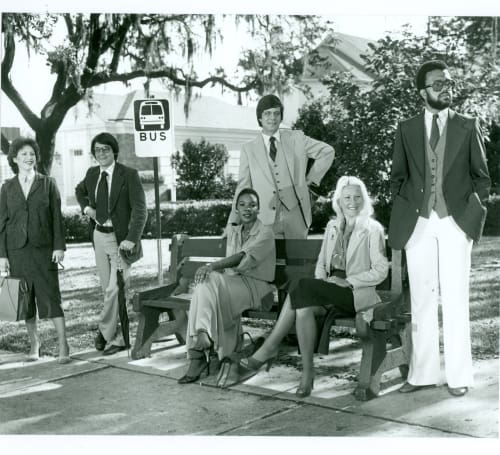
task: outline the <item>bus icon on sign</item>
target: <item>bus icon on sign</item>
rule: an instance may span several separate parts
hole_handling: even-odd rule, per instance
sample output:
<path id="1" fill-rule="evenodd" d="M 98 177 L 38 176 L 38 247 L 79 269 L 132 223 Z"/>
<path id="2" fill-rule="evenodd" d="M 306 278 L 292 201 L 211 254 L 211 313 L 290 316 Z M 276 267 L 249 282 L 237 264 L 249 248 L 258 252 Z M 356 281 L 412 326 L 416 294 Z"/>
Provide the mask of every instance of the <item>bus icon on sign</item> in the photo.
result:
<path id="1" fill-rule="evenodd" d="M 167 100 L 157 100 L 152 99 L 148 100 L 139 100 L 134 102 L 135 126 L 135 130 L 162 130 L 169 129 L 170 126 L 169 121 L 169 108 Z"/>

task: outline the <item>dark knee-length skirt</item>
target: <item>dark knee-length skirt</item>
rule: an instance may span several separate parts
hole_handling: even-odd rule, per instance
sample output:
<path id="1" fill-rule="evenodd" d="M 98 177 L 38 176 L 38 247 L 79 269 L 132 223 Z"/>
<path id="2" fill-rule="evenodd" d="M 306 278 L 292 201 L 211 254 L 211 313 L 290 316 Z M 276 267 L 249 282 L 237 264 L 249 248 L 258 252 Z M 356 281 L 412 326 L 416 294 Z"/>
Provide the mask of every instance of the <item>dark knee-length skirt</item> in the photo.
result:
<path id="1" fill-rule="evenodd" d="M 36 314 L 37 309 L 39 319 L 62 317 L 64 316 L 61 304 L 61 297 L 59 284 L 57 264 L 52 262 L 52 249 L 48 248 L 38 248 L 33 246 L 28 242 L 23 248 L 9 251 L 8 258 L 10 266 L 10 273 L 13 277 L 22 278 L 26 280 L 31 293 L 30 303 L 26 319 L 32 319 Z"/>
<path id="2" fill-rule="evenodd" d="M 292 284 L 290 291 L 291 307 L 296 309 L 314 306 L 318 306 L 329 307 L 333 305 L 339 317 L 350 317 L 356 315 L 354 304 L 353 293 L 351 289 L 346 287 L 342 287 L 335 284 L 320 279 L 310 278 L 303 278 Z"/>

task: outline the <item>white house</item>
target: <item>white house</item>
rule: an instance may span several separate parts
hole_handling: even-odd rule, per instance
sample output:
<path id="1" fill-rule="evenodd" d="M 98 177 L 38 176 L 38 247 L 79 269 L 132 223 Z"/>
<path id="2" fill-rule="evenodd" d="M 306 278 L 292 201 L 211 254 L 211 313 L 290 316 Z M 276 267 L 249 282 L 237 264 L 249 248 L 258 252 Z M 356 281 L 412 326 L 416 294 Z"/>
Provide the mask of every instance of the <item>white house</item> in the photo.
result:
<path id="1" fill-rule="evenodd" d="M 90 151 L 90 144 L 93 137 L 103 130 L 117 136 L 120 146 L 120 160 L 133 166 L 140 170 L 153 170 L 151 158 L 137 158 L 134 152 L 134 123 L 133 100 L 145 98 L 142 93 L 134 91 L 124 95 L 111 95 L 95 94 L 91 110 L 83 100 L 69 112 L 57 135 L 55 149 L 55 157 L 52 173 L 58 182 L 61 193 L 67 204 L 74 204 L 74 188 L 83 177 L 88 167 L 95 164 Z M 207 142 L 225 145 L 229 153 L 229 158 L 226 168 L 226 175 L 231 174 L 237 179 L 239 160 L 239 149 L 243 143 L 253 138 L 258 131 L 258 126 L 254 108 L 232 105 L 214 97 L 195 97 L 190 103 L 188 117 L 184 112 L 184 98 L 169 97 L 167 93 L 152 93 L 156 99 L 171 98 L 172 112 L 171 124 L 174 128 L 175 150 L 182 150 L 182 145 L 188 138 L 196 142 L 204 138 Z M 173 186 L 175 179 L 170 163 L 170 155 L 159 159 L 159 169 L 165 183 L 169 187 Z"/>

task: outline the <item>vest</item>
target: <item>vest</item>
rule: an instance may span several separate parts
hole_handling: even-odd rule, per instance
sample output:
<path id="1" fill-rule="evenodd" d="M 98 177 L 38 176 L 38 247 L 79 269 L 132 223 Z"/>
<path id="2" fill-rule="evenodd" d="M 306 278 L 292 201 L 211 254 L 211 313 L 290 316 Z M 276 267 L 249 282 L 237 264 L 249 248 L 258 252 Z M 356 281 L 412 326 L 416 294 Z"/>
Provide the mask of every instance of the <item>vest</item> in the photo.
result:
<path id="1" fill-rule="evenodd" d="M 297 197 L 294 188 L 293 183 L 287 163 L 284 156 L 285 151 L 283 149 L 281 141 L 276 141 L 277 151 L 275 162 L 273 163 L 269 160 L 270 167 L 275 186 L 275 196 L 272 200 L 271 204 L 275 205 L 278 200 L 285 208 L 290 211 L 298 205 Z"/>
<path id="2" fill-rule="evenodd" d="M 424 188 L 424 196 L 420 214 L 427 219 L 433 209 L 440 218 L 448 216 L 448 213 L 442 187 L 443 181 L 443 167 L 446 142 L 447 127 L 448 123 L 447 121 L 442 131 L 434 152 L 431 147 L 427 135 L 425 140 L 426 158 L 426 166 Z"/>

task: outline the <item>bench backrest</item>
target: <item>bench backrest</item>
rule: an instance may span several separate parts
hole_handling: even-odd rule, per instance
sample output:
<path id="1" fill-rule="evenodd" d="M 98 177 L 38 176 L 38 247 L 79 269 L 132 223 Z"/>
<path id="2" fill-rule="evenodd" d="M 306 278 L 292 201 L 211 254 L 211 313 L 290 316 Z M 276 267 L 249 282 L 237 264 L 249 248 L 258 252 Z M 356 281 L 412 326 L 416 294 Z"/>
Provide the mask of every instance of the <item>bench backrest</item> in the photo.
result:
<path id="1" fill-rule="evenodd" d="M 224 257 L 226 253 L 226 239 L 214 238 L 191 237 L 182 234 L 173 236 L 171 244 L 171 257 L 169 282 L 176 282 L 181 276 L 189 280 L 193 278 L 196 271 L 200 266 Z M 322 239 L 316 238 L 303 240 L 296 239 L 292 240 L 276 239 L 276 262 L 275 283 L 278 288 L 290 280 L 306 276 L 312 277 L 321 246 Z M 382 290 L 390 290 L 396 293 L 401 293 L 403 286 L 402 278 L 403 274 L 402 251 L 387 249 L 388 256 L 391 262 L 390 272 L 386 280 L 376 288 Z"/>
<path id="2" fill-rule="evenodd" d="M 189 280 L 193 278 L 196 271 L 200 266 L 224 257 L 226 253 L 226 240 L 210 238 L 192 238 L 185 235 L 177 235 L 172 238 L 171 249 L 171 259 L 169 277 L 170 282 L 176 282 L 181 276 Z M 321 245 L 321 239 L 295 240 L 289 240 L 277 239 L 276 244 L 276 252 L 277 258 L 276 263 L 275 282 L 278 287 L 288 280 L 300 276 L 312 276 Z"/>

